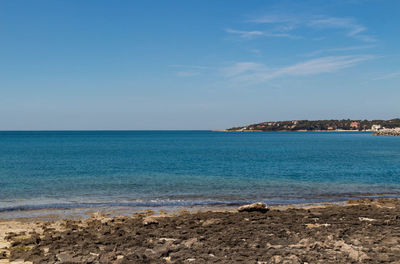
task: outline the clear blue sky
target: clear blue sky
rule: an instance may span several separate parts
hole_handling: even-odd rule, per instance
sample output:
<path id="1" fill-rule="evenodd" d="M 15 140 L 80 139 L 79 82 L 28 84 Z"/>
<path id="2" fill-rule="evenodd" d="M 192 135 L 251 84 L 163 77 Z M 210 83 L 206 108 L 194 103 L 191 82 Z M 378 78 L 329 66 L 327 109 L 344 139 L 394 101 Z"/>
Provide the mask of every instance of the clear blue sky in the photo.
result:
<path id="1" fill-rule="evenodd" d="M 222 1 L 168 1 L 36 0 L 0 0 L 0 130 L 59 129 L 219 129 L 256 122 L 274 120 L 351 118 L 356 119 L 387 119 L 400 116 L 400 0 L 356 1 L 267 1 L 263 0 L 243 1 L 226 0 Z"/>

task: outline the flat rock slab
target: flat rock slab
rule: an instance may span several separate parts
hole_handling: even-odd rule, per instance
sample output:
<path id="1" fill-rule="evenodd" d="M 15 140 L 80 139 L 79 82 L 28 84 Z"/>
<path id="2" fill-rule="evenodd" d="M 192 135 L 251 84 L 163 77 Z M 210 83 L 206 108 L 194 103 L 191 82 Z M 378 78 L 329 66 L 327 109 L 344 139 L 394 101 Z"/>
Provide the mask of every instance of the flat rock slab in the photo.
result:
<path id="1" fill-rule="evenodd" d="M 131 217 L 107 219 L 88 219 L 83 222 L 70 220 L 66 222 L 62 230 L 48 228 L 43 232 L 40 241 L 33 240 L 35 233 L 27 232 L 31 238 L 17 240 L 19 233 L 9 239 L 12 245 L 16 239 L 20 244 L 10 247 L 10 260 L 23 260 L 35 263 L 48 263 L 76 261 L 80 263 L 110 263 L 114 264 L 129 263 L 261 263 L 318 263 L 322 264 L 351 263 L 397 263 L 400 259 L 400 199 L 380 199 L 371 201 L 355 201 L 345 206 L 331 205 L 324 207 L 306 208 L 272 209 L 265 213 L 266 206 L 258 204 L 252 208 L 247 207 L 241 212 L 226 211 L 222 212 L 205 211 L 191 214 L 185 213 L 168 217 L 157 217 L 158 224 L 143 225 L 143 220 L 147 215 L 138 215 Z"/>
<path id="2" fill-rule="evenodd" d="M 259 203 L 255 203 L 247 205 L 240 206 L 237 210 L 240 212 L 267 212 L 269 210 L 266 204 L 265 203 L 257 202 Z"/>

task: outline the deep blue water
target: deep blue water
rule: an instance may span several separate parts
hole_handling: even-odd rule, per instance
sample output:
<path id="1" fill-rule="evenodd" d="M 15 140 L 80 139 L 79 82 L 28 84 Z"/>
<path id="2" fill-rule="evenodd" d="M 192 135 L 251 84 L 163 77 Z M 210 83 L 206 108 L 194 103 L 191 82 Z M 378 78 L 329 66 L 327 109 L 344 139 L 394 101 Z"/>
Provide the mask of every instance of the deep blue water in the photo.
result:
<path id="1" fill-rule="evenodd" d="M 111 205 L 141 206 L 240 203 L 259 200 L 269 203 L 283 203 L 333 201 L 351 197 L 381 193 L 397 196 L 400 192 L 400 137 L 374 137 L 369 133 L 347 132 L 329 132 L 235 133 L 200 131 L 62 131 L 56 132 L 0 132 L 0 211 L 19 209 L 78 207 Z"/>

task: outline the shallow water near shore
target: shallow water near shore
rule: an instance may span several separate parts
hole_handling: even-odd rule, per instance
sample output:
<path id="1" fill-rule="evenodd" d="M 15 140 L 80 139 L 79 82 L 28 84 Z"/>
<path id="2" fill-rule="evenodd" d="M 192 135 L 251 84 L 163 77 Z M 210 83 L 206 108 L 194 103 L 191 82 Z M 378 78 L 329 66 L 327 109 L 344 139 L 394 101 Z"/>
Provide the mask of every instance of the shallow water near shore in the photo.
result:
<path id="1" fill-rule="evenodd" d="M 17 132 L 0 132 L 0 217 L 19 210 L 92 208 L 124 206 L 130 207 L 184 206 L 199 205 L 233 205 L 256 201 L 262 201 L 272 204 L 285 204 L 319 202 L 332 202 L 366 196 L 400 197 L 400 137 L 374 137 L 368 132 L 313 132 L 231 133 L 203 131 L 85 131 Z"/>

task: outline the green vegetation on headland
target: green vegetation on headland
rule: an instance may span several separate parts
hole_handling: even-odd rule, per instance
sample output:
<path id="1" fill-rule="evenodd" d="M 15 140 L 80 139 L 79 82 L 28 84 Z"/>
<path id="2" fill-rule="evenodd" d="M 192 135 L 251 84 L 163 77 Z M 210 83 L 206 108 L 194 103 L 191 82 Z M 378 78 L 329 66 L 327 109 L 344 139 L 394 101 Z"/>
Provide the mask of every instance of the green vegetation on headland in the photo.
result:
<path id="1" fill-rule="evenodd" d="M 395 119 L 387 120 L 352 120 L 348 119 L 338 120 L 303 120 L 281 121 L 275 121 L 265 122 L 239 127 L 234 127 L 224 130 L 227 131 L 263 131 L 267 132 L 272 131 L 375 131 L 383 129 L 392 129 L 400 127 L 400 118 Z"/>

